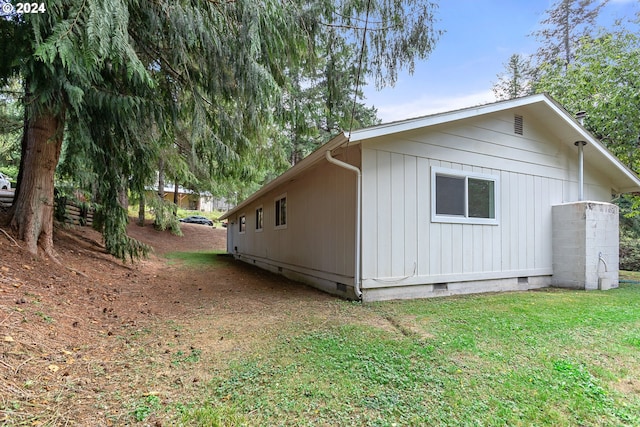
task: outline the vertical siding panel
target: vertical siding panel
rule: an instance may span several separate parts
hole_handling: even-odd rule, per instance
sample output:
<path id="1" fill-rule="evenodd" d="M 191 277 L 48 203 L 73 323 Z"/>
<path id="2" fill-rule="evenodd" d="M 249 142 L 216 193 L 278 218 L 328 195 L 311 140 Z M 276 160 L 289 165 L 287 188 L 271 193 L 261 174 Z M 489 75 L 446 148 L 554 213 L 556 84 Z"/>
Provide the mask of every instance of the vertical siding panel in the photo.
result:
<path id="1" fill-rule="evenodd" d="M 385 228 L 390 229 L 391 249 L 390 257 L 391 259 L 391 277 L 404 276 L 405 252 L 405 230 L 407 226 L 405 222 L 405 201 L 406 195 L 404 167 L 405 168 L 404 156 L 400 154 L 391 153 L 391 184 L 390 188 L 391 196 L 391 220 Z"/>
<path id="2" fill-rule="evenodd" d="M 535 227 L 534 236 L 535 247 L 534 250 L 534 268 L 541 268 L 546 267 L 543 260 L 543 251 L 545 235 L 544 234 L 542 212 L 542 206 L 548 207 L 548 195 L 543 193 L 543 177 L 536 176 L 534 179 L 534 229 Z"/>
<path id="3" fill-rule="evenodd" d="M 517 247 L 518 261 L 515 268 L 520 269 L 525 269 L 527 265 L 527 249 L 528 243 L 526 239 L 527 234 L 526 230 L 528 226 L 527 221 L 527 215 L 526 211 L 527 207 L 526 198 L 527 200 L 526 189 L 526 176 L 517 173 L 517 197 L 514 198 L 517 200 L 517 215 L 516 215 L 518 227 L 517 228 L 517 237 L 516 241 Z"/>
<path id="4" fill-rule="evenodd" d="M 442 274 L 442 266 L 441 260 L 443 256 L 441 244 L 442 238 L 442 233 L 441 229 L 442 225 L 439 223 L 431 223 L 430 230 L 429 250 L 430 250 L 429 262 L 430 274 L 435 275 Z"/>
<path id="5" fill-rule="evenodd" d="M 322 195 L 322 211 L 326 213 L 325 217 L 321 222 L 325 231 L 325 236 L 321 239 L 322 245 L 321 270 L 325 271 L 329 271 L 330 265 L 335 255 L 335 238 L 338 219 L 336 216 L 336 203 L 331 198 L 331 189 L 337 190 L 337 176 L 339 176 L 340 171 L 338 167 L 334 165 L 330 165 L 330 173 L 323 176 L 326 181 L 320 192 Z"/>
<path id="6" fill-rule="evenodd" d="M 452 258 L 453 254 L 452 247 L 452 224 L 443 223 L 441 226 L 441 234 L 440 238 L 441 242 L 441 250 L 442 254 L 441 263 L 441 274 L 449 274 L 453 272 L 453 265 Z"/>
<path id="7" fill-rule="evenodd" d="M 442 239 L 442 223 L 437 223 L 429 222 L 429 270 L 431 275 L 435 275 L 442 274 L 442 263 L 441 261 L 443 256 L 441 243 Z M 430 160 L 429 163 L 431 167 L 444 167 L 448 166 L 450 164 L 436 160 Z M 429 204 L 431 210 L 431 206 L 432 198 L 436 196 L 430 193 Z M 432 184 L 430 181 L 429 191 L 432 191 Z M 429 177 L 431 180 L 431 168 L 429 170 Z M 429 221 L 431 217 L 429 215 Z"/>
<path id="8" fill-rule="evenodd" d="M 369 278 L 376 277 L 377 243 L 377 235 L 376 231 L 377 223 L 377 158 L 376 151 L 367 149 L 363 149 L 362 154 L 362 238 L 362 270 L 363 278 Z"/>
<path id="9" fill-rule="evenodd" d="M 502 242 L 501 237 L 504 226 L 501 221 L 499 225 L 491 228 L 492 232 L 492 264 L 491 271 L 500 271 L 502 263 L 501 257 L 502 251 Z"/>
<path id="10" fill-rule="evenodd" d="M 526 230 L 527 254 L 527 259 L 526 268 L 531 269 L 535 268 L 535 247 L 536 249 L 535 240 L 536 236 L 535 231 L 535 186 L 534 177 L 531 175 L 526 175 L 526 189 L 525 193 L 526 197 L 526 206 L 527 210 L 526 214 L 527 224 Z"/>
<path id="11" fill-rule="evenodd" d="M 392 221 L 391 176 L 391 157 L 389 153 L 377 151 L 377 161 L 378 173 L 377 178 L 378 192 L 377 209 L 378 215 L 376 227 L 376 232 L 378 237 L 377 246 L 377 277 L 390 277 L 392 272 L 391 265 L 391 256 L 390 252 L 391 244 Z"/>
<path id="12" fill-rule="evenodd" d="M 417 249 L 417 275 L 426 275 L 430 274 L 430 237 L 429 233 L 430 229 L 431 207 L 431 180 L 429 163 L 427 159 L 421 158 L 417 158 L 417 172 L 416 170 L 417 179 L 416 183 L 417 187 Z"/>
<path id="13" fill-rule="evenodd" d="M 347 197 L 350 188 L 353 184 L 349 178 L 351 173 L 340 167 L 336 176 L 336 186 L 337 202 L 335 207 L 336 213 L 336 229 L 334 235 L 334 240 L 336 249 L 332 255 L 336 271 L 344 271 L 349 254 L 347 253 L 345 243 L 345 236 L 348 230 L 347 223 L 347 207 L 351 204 Z"/>
<path id="14" fill-rule="evenodd" d="M 313 197 L 305 203 L 301 203 L 301 212 L 304 216 L 306 225 L 303 227 L 305 238 L 314 239 L 308 241 L 319 242 L 321 240 L 316 240 L 319 236 L 317 231 L 323 224 L 318 222 L 317 212 L 321 204 L 321 200 L 324 196 L 325 188 L 318 185 L 319 183 L 318 174 L 312 174 L 309 178 L 309 187 L 317 190 L 317 197 Z M 309 260 L 309 264 L 315 269 L 319 266 L 321 261 L 317 259 L 320 255 L 317 250 L 318 244 L 314 244 L 312 245 L 307 245 L 304 249 L 305 258 Z M 256 223 L 251 223 L 254 228 Z"/>
<path id="15" fill-rule="evenodd" d="M 509 218 L 511 222 L 511 246 L 513 253 L 513 261 L 510 268 L 514 270 L 525 267 L 524 262 L 526 255 L 526 242 L 524 241 L 523 230 L 525 218 L 523 218 L 522 214 L 524 210 L 523 205 L 525 198 L 521 190 L 522 181 L 519 174 L 515 173 L 511 173 L 511 218 Z"/>
<path id="16" fill-rule="evenodd" d="M 543 210 L 542 221 L 543 245 L 544 265 L 551 268 L 553 263 L 552 242 L 552 215 L 551 206 L 558 204 L 554 201 L 552 186 L 553 180 L 549 178 L 543 178 L 542 185 L 544 195 L 545 193 L 545 198 L 543 202 L 548 208 Z"/>
<path id="17" fill-rule="evenodd" d="M 451 268 L 453 273 L 462 273 L 463 269 L 463 265 L 465 254 L 465 243 L 463 239 L 463 231 L 467 226 L 460 224 L 451 224 L 452 236 L 451 240 L 452 246 L 452 264 Z"/>
<path id="18" fill-rule="evenodd" d="M 404 175 L 405 201 L 404 218 L 403 222 L 405 225 L 405 245 L 404 268 L 403 275 L 410 275 L 415 272 L 415 268 L 418 258 L 418 229 L 417 202 L 418 198 L 417 177 L 417 158 L 413 156 L 405 156 L 404 161 Z"/>
<path id="19" fill-rule="evenodd" d="M 511 237 L 512 222 L 511 195 L 511 186 L 510 173 L 502 170 L 501 175 L 501 244 L 502 250 L 501 257 L 502 261 L 501 270 L 510 270 L 512 265 L 511 258 L 512 258 Z"/>
<path id="20" fill-rule="evenodd" d="M 496 227 L 494 226 L 484 226 L 482 229 L 482 242 L 483 240 L 482 248 L 482 271 L 493 271 L 493 232 Z"/>
<path id="21" fill-rule="evenodd" d="M 473 245 L 473 271 L 478 272 L 483 271 L 483 229 L 487 226 L 477 225 L 472 225 Z"/>
<path id="22" fill-rule="evenodd" d="M 356 216 L 357 210 L 356 206 L 357 198 L 357 175 L 351 172 L 344 171 L 347 175 L 347 182 L 349 182 L 345 196 L 344 206 L 346 230 L 342 237 L 344 244 L 346 255 L 344 258 L 344 266 L 345 274 L 351 276 L 355 275 L 355 248 L 356 226 Z"/>

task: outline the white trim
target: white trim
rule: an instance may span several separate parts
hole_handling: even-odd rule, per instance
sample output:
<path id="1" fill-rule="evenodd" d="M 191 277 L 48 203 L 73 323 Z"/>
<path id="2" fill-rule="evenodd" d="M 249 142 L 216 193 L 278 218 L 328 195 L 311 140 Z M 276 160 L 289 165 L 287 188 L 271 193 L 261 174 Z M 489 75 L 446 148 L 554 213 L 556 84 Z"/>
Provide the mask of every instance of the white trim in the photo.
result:
<path id="1" fill-rule="evenodd" d="M 431 169 L 431 222 L 489 225 L 499 225 L 499 221 L 500 201 L 499 197 L 500 193 L 500 180 L 498 175 L 493 175 L 455 169 L 432 166 Z M 465 198 L 464 202 L 465 206 L 465 212 L 464 216 L 447 215 L 438 215 L 436 212 L 436 175 L 465 178 Z M 477 218 L 468 216 L 468 179 L 470 178 L 494 182 L 494 218 Z"/>
<path id="2" fill-rule="evenodd" d="M 289 219 L 289 204 L 287 198 L 287 192 L 281 194 L 273 199 L 274 215 L 274 229 L 278 230 L 281 229 L 285 229 L 288 227 Z M 285 198 L 285 221 L 283 225 L 282 222 L 279 226 L 276 222 L 278 215 L 276 207 L 276 203 Z"/>

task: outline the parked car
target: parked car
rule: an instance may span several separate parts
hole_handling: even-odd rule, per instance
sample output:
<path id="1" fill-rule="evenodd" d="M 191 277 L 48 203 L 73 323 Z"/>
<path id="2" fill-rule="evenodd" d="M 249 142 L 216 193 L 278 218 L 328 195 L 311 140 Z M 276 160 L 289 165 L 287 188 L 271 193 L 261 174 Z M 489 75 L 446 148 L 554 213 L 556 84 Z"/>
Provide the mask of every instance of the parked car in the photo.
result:
<path id="1" fill-rule="evenodd" d="M 3 190 L 9 190 L 11 189 L 11 185 L 9 177 L 1 173 L 0 174 L 0 189 Z"/>
<path id="2" fill-rule="evenodd" d="M 200 224 L 204 225 L 213 226 L 213 221 L 203 216 L 188 216 L 190 217 L 183 218 L 179 220 L 180 222 L 187 223 Z"/>

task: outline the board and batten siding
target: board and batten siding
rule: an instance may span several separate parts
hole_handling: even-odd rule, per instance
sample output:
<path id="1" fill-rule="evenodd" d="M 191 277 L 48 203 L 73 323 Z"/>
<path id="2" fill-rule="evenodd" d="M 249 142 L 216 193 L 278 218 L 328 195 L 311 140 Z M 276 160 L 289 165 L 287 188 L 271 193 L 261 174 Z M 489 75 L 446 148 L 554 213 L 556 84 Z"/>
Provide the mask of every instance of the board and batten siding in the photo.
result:
<path id="1" fill-rule="evenodd" d="M 362 289 L 410 285 L 496 279 L 511 277 L 548 276 L 552 274 L 551 205 L 577 200 L 577 152 L 553 140 L 554 136 L 546 131 L 543 124 L 525 120 L 525 135 L 514 134 L 513 111 L 492 114 L 457 123 L 451 123 L 364 141 L 362 147 L 363 200 L 362 239 Z M 496 176 L 499 180 L 498 225 L 484 225 L 431 222 L 431 171 L 433 167 L 452 169 Z M 586 200 L 611 201 L 611 190 L 597 183 L 607 182 L 588 170 L 585 166 L 585 196 Z"/>
<path id="2" fill-rule="evenodd" d="M 319 164 L 296 176 L 293 180 L 283 184 L 254 201 L 232 218 L 233 226 L 233 253 L 242 260 L 259 265 L 298 279 L 292 272 L 332 282 L 334 291 L 337 282 L 353 287 L 355 260 L 355 222 L 356 174 L 322 160 Z M 286 195 L 287 221 L 286 228 L 275 227 L 275 200 Z M 261 232 L 255 229 L 256 209 L 262 205 L 264 226 Z M 353 147 L 347 160 L 360 166 L 359 147 Z M 241 215 L 246 215 L 247 230 L 239 234 L 237 224 Z M 344 160 L 344 155 L 335 155 L 339 159 Z M 279 271 L 278 267 L 290 271 Z"/>

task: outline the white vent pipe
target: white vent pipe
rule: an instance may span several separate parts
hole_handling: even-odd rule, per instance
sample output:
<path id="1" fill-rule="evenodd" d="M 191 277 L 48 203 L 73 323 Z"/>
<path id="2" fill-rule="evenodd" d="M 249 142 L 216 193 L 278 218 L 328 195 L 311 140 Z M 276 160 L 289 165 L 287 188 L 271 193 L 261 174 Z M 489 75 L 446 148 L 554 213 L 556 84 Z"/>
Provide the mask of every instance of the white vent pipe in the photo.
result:
<path id="1" fill-rule="evenodd" d="M 584 147 L 588 142 L 581 140 L 574 143 L 578 148 L 579 152 L 579 166 L 578 175 L 579 173 L 578 182 L 579 189 L 578 201 L 584 201 Z M 584 125 L 584 119 L 587 114 L 585 111 L 580 111 L 576 113 L 576 118 L 582 127 Z"/>
<path id="2" fill-rule="evenodd" d="M 574 143 L 578 148 L 579 152 L 578 179 L 578 201 L 583 201 L 584 199 L 584 146 L 588 143 L 585 141 L 577 141 Z"/>

